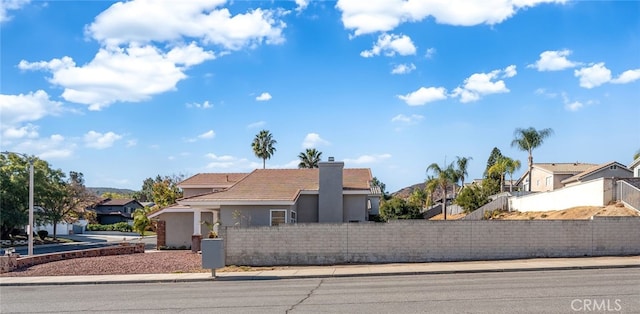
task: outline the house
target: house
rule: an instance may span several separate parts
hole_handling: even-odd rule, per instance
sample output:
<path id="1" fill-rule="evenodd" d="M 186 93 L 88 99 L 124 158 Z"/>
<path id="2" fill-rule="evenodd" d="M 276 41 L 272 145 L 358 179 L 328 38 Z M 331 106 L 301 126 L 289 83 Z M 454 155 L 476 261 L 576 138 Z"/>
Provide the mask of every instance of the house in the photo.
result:
<path id="1" fill-rule="evenodd" d="M 627 167 L 632 170 L 633 174 L 633 177 L 640 177 L 640 157 L 638 157 Z"/>
<path id="2" fill-rule="evenodd" d="M 612 161 L 607 163 L 602 164 L 591 167 L 582 172 L 561 181 L 563 186 L 567 186 L 578 183 L 588 181 L 599 178 L 625 178 L 632 177 L 633 173 L 631 170 L 624 165 L 616 161 Z"/>
<path id="3" fill-rule="evenodd" d="M 369 215 L 378 213 L 378 206 L 381 195 L 380 189 L 371 185 L 372 177 L 370 169 L 344 169 L 344 162 L 337 162 L 330 158 L 328 162 L 320 162 L 317 169 L 259 169 L 247 174 L 199 174 L 180 183 L 185 197 L 177 201 L 176 205 L 164 208 L 149 215 L 148 217 L 164 221 L 166 246 L 191 246 L 194 251 L 199 247 L 203 222 L 218 223 L 223 226 L 275 226 L 294 223 L 335 223 L 368 221 Z"/>
<path id="4" fill-rule="evenodd" d="M 105 198 L 90 209 L 96 212 L 98 223 L 105 225 L 108 224 L 112 224 L 120 222 L 131 222 L 133 213 L 136 209 L 145 207 L 135 199 L 115 199 Z"/>
<path id="5" fill-rule="evenodd" d="M 597 165 L 588 163 L 535 163 L 532 165 L 531 178 L 531 191 L 535 192 L 552 191 L 556 189 L 564 187 L 562 181 L 581 173 Z M 521 191 L 529 191 L 529 169 L 516 181 L 515 185 L 519 187 Z"/>

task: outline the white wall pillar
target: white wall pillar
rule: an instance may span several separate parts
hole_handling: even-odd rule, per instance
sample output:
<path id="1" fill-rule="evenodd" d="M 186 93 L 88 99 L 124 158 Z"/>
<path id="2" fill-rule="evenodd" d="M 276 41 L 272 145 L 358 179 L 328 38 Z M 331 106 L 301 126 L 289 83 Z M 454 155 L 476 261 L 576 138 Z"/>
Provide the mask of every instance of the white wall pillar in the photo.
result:
<path id="1" fill-rule="evenodd" d="M 201 235 L 201 220 L 202 222 L 201 214 L 201 210 L 199 209 L 194 208 L 193 211 L 194 211 L 193 220 L 193 231 L 194 229 L 193 235 Z"/>

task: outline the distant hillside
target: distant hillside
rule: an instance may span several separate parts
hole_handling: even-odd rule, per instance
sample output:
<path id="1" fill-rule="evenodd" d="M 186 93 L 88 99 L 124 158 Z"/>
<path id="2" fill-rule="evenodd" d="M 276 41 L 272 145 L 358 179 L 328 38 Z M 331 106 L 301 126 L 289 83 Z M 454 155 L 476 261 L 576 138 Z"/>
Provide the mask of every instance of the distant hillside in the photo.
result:
<path id="1" fill-rule="evenodd" d="M 395 196 L 403 199 L 407 199 L 413 192 L 416 189 L 423 189 L 425 188 L 425 184 L 424 182 L 422 183 L 418 183 L 401 189 L 393 193 L 391 193 L 391 196 Z"/>
<path id="2" fill-rule="evenodd" d="M 115 193 L 120 194 L 127 195 L 131 195 L 136 192 L 134 190 L 105 187 L 88 187 L 86 188 L 93 192 L 99 196 L 107 192 Z"/>

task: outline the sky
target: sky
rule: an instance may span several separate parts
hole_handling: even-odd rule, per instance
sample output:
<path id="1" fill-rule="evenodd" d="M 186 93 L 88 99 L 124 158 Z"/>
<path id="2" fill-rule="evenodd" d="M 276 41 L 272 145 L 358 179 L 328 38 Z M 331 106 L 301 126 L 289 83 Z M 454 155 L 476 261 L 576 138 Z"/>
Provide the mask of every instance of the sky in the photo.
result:
<path id="1" fill-rule="evenodd" d="M 249 172 L 263 165 L 253 153 L 250 142 L 261 129 L 269 130 L 277 141 L 275 154 L 267 161 L 267 168 L 297 168 L 298 154 L 312 147 L 352 168 L 368 168 L 391 192 L 425 180 L 431 163 L 446 164 L 459 157 L 471 157 L 467 181 L 481 177 L 493 147 L 524 165 L 515 175 L 524 173 L 528 154 L 510 146 L 516 128 L 552 128 L 554 132 L 533 154 L 535 162 L 629 163 L 640 148 L 640 1 L 471 0 L 434 0 L 244 1 L 202 0 L 174 1 L 136 0 L 125 2 L 0 0 L 0 149 L 34 155 L 49 162 L 53 168 L 84 173 L 87 186 L 140 189 L 145 178 L 161 175 L 192 175 L 202 172 Z"/>

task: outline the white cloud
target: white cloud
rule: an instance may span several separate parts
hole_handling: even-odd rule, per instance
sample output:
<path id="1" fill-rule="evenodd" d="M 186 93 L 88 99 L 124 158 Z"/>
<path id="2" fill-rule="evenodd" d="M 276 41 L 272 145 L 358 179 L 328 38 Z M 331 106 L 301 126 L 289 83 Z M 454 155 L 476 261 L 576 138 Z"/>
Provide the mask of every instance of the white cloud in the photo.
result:
<path id="1" fill-rule="evenodd" d="M 583 106 L 583 104 L 582 103 L 578 101 L 574 101 L 574 102 L 567 103 L 565 104 L 565 108 L 570 111 L 576 111 L 582 108 Z"/>
<path id="2" fill-rule="evenodd" d="M 63 110 L 62 103 L 51 100 L 46 92 L 42 90 L 25 94 L 12 95 L 0 94 L 0 120 L 3 128 L 10 126 L 14 127 L 23 122 L 36 121 L 48 115 L 55 115 L 59 113 Z"/>
<path id="3" fill-rule="evenodd" d="M 416 69 L 416 66 L 412 63 L 408 63 L 410 64 L 401 64 L 397 65 L 392 69 L 391 74 L 407 74 L 411 72 Z"/>
<path id="4" fill-rule="evenodd" d="M 51 159 L 62 159 L 72 156 L 77 144 L 67 142 L 63 135 L 54 134 L 45 138 L 30 138 L 21 140 L 19 144 L 13 147 L 12 150 L 32 153 L 42 159 L 48 160 Z"/>
<path id="5" fill-rule="evenodd" d="M 535 6 L 541 3 L 563 3 L 567 0 L 514 0 L 476 1 L 455 0 L 445 1 L 419 0 L 379 0 L 373 1 L 351 0 L 339 0 L 335 7 L 342 12 L 342 21 L 345 28 L 353 31 L 354 36 L 370 33 L 391 31 L 403 22 L 419 22 L 430 16 L 434 18 L 437 23 L 451 25 L 470 26 L 482 24 L 492 25 L 498 24 L 511 17 L 519 10 Z"/>
<path id="6" fill-rule="evenodd" d="M 545 51 L 540 54 L 540 59 L 533 64 L 527 66 L 527 67 L 536 69 L 539 71 L 556 71 L 563 70 L 568 68 L 572 68 L 579 65 L 581 63 L 568 60 L 567 57 L 573 52 L 570 50 L 564 49 L 566 50 L 552 51 Z"/>
<path id="7" fill-rule="evenodd" d="M 263 93 L 256 97 L 256 101 L 268 101 L 272 99 L 272 96 L 267 92 L 263 92 Z"/>
<path id="8" fill-rule="evenodd" d="M 373 45 L 372 49 L 363 51 L 360 54 L 361 56 L 366 58 L 376 56 L 382 53 L 387 56 L 394 56 L 396 53 L 403 56 L 410 55 L 414 55 L 416 52 L 416 48 L 410 37 L 405 35 L 385 34 L 381 34 L 378 38 L 377 42 Z"/>
<path id="9" fill-rule="evenodd" d="M 258 128 L 262 127 L 266 125 L 266 122 L 264 121 L 258 121 L 253 123 L 252 123 L 248 125 L 247 124 L 247 128 L 251 129 Z"/>
<path id="10" fill-rule="evenodd" d="M 377 163 L 388 159 L 392 157 L 391 154 L 378 154 L 376 155 L 363 155 L 358 157 L 354 159 L 350 159 L 348 158 L 344 159 L 345 164 L 352 164 L 356 165 L 369 164 Z"/>
<path id="11" fill-rule="evenodd" d="M 128 140 L 126 144 L 126 147 L 133 147 L 137 145 L 137 140 L 133 139 L 135 140 Z"/>
<path id="12" fill-rule="evenodd" d="M 131 46 L 127 48 L 106 48 L 100 49 L 92 61 L 85 65 L 78 67 L 70 58 L 54 59 L 48 62 L 20 62 L 19 67 L 23 69 L 47 69 L 53 74 L 49 81 L 64 88 L 62 96 L 65 100 L 77 103 L 89 105 L 89 110 L 100 110 L 115 102 L 137 102 L 149 99 L 153 95 L 176 89 L 176 83 L 187 77 L 184 73 L 187 65 L 192 65 L 198 61 L 214 58 L 213 54 L 191 44 L 191 48 L 177 47 L 165 54 L 152 46 Z"/>
<path id="13" fill-rule="evenodd" d="M 394 122 L 408 124 L 414 124 L 424 119 L 424 116 L 416 114 L 412 114 L 411 116 L 407 116 L 403 114 L 399 114 L 397 115 L 391 119 L 391 122 Z"/>
<path id="14" fill-rule="evenodd" d="M 616 78 L 611 80 L 611 83 L 620 84 L 624 84 L 632 82 L 637 80 L 640 79 L 640 69 L 636 69 L 632 70 L 628 70 L 624 72 Z"/>
<path id="15" fill-rule="evenodd" d="M 206 166 L 207 169 L 215 169 L 227 172 L 236 171 L 245 171 L 248 169 L 254 169 L 262 167 L 262 163 L 252 162 L 245 158 L 238 158 L 230 155 L 226 155 L 218 156 L 213 153 L 209 153 L 205 155 L 206 158 L 211 160 Z"/>
<path id="16" fill-rule="evenodd" d="M 244 47 L 254 47 L 264 42 L 268 44 L 278 44 L 284 42 L 282 31 L 287 25 L 279 19 L 285 12 L 281 10 L 267 10 L 257 9 L 238 14 L 232 16 L 228 8 L 217 8 L 226 2 L 225 0 L 195 1 L 133 0 L 133 1 L 116 3 L 98 15 L 93 23 L 86 28 L 86 34 L 109 46 L 119 45 L 131 43 L 174 42 L 183 38 L 196 38 L 207 44 L 215 44 L 231 50 L 238 50 Z"/>
<path id="17" fill-rule="evenodd" d="M 426 88 L 421 86 L 419 89 L 415 91 L 405 95 L 397 95 L 398 98 L 404 101 L 411 106 L 419 106 L 424 105 L 427 103 L 447 99 L 447 90 L 443 87 L 430 87 Z"/>
<path id="18" fill-rule="evenodd" d="M 2 135 L 4 140 L 11 140 L 25 138 L 36 138 L 39 136 L 38 131 L 38 127 L 30 123 L 24 126 L 15 128 L 11 127 L 3 127 Z"/>
<path id="19" fill-rule="evenodd" d="M 304 148 L 316 148 L 322 145 L 330 145 L 330 142 L 326 140 L 321 138 L 319 134 L 315 133 L 308 133 L 305 137 L 303 141 L 302 146 Z"/>
<path id="20" fill-rule="evenodd" d="M 465 79 L 463 87 L 458 87 L 453 90 L 452 97 L 460 97 L 460 102 L 465 103 L 479 100 L 481 96 L 499 93 L 508 93 L 509 90 L 503 80 L 496 80 L 501 77 L 508 78 L 515 76 L 517 72 L 516 71 L 515 65 L 511 65 L 502 70 L 497 70 L 487 73 L 476 73 Z"/>
<path id="21" fill-rule="evenodd" d="M 7 13 L 11 10 L 18 10 L 22 8 L 24 6 L 30 3 L 30 0 L 0 0 L 0 24 L 9 21 L 12 17 Z"/>
<path id="22" fill-rule="evenodd" d="M 516 66 L 514 65 L 510 65 L 503 70 L 503 74 L 502 77 L 505 78 L 509 78 L 514 77 L 517 73 Z"/>
<path id="23" fill-rule="evenodd" d="M 436 48 L 429 48 L 426 50 L 425 57 L 425 58 L 430 59 L 432 59 L 435 55 L 437 51 Z"/>
<path id="24" fill-rule="evenodd" d="M 198 136 L 199 139 L 211 139 L 215 137 L 215 132 L 212 130 L 210 130 L 206 132 L 199 135 Z"/>
<path id="25" fill-rule="evenodd" d="M 298 12 L 300 12 L 304 10 L 308 5 L 309 4 L 309 0 L 295 0 L 295 2 L 297 6 L 295 10 Z"/>
<path id="26" fill-rule="evenodd" d="M 188 108 L 207 109 L 213 108 L 213 104 L 211 103 L 207 100 L 202 103 L 187 103 L 186 106 Z"/>
<path id="27" fill-rule="evenodd" d="M 599 86 L 610 81 L 611 79 L 611 71 L 605 67 L 604 63 L 603 62 L 595 64 L 588 67 L 584 67 L 578 70 L 574 70 L 574 75 L 579 78 L 580 86 L 589 89 Z"/>
<path id="28" fill-rule="evenodd" d="M 84 135 L 84 141 L 86 146 L 89 147 L 99 149 L 104 149 L 113 146 L 114 142 L 122 138 L 122 136 L 117 134 L 113 132 L 101 133 L 92 130 Z"/>

